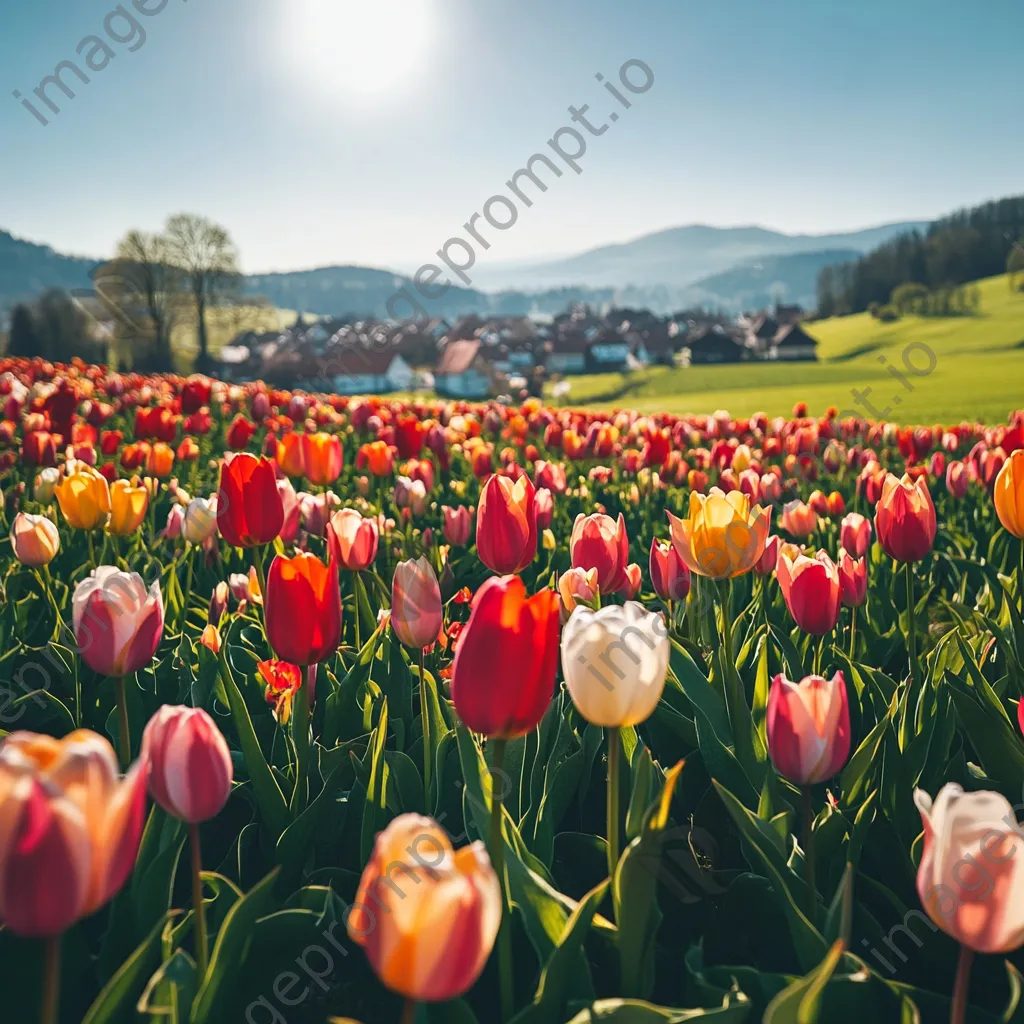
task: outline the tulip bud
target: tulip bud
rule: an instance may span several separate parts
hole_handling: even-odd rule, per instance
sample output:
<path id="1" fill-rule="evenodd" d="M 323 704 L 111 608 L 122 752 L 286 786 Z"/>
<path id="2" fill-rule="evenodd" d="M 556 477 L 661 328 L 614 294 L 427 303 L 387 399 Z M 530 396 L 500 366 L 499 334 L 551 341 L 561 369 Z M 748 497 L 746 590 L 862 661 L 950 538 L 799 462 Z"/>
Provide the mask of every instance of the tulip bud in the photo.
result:
<path id="1" fill-rule="evenodd" d="M 477 512 L 476 544 L 478 558 L 493 572 L 503 574 L 520 572 L 533 561 L 536 554 L 538 538 L 534 487 L 529 478 L 524 476 L 514 483 L 508 477 L 492 475 L 482 489 Z"/>
<path id="2" fill-rule="evenodd" d="M 10 538 L 15 557 L 24 565 L 35 567 L 47 565 L 58 553 L 60 546 L 59 532 L 55 524 L 44 516 L 21 512 L 16 515 L 11 527 Z"/>
<path id="3" fill-rule="evenodd" d="M 595 604 L 599 593 L 597 569 L 585 570 L 581 568 L 571 568 L 558 579 L 558 591 L 561 603 L 563 620 L 567 619 L 579 602 L 589 605 Z"/>
<path id="4" fill-rule="evenodd" d="M 968 475 L 963 462 L 954 460 L 947 465 L 945 479 L 947 490 L 954 498 L 961 499 L 966 495 L 968 487 Z"/>
<path id="5" fill-rule="evenodd" d="M 1003 527 L 1012 535 L 1020 539 L 1024 539 L 1024 449 L 1018 449 L 1011 454 L 998 473 L 993 494 L 994 503 L 998 517 Z"/>
<path id="6" fill-rule="evenodd" d="M 1016 897 L 1024 881 L 1024 863 L 1018 855 L 1024 834 L 1017 822 L 1015 810 L 1003 795 L 986 790 L 966 793 L 955 783 L 947 783 L 933 801 L 924 790 L 915 789 L 914 800 L 921 815 L 924 831 L 924 842 L 917 873 L 917 888 L 922 905 L 933 923 L 964 946 L 979 953 L 1010 953 L 1024 943 L 1024 907 Z"/>
<path id="7" fill-rule="evenodd" d="M 776 569 L 778 557 L 781 546 L 780 538 L 776 535 L 772 535 L 767 538 L 762 555 L 754 568 L 759 575 L 768 576 Z"/>
<path id="8" fill-rule="evenodd" d="M 468 991 L 482 972 L 497 936 L 502 916 L 502 890 L 485 848 L 480 840 L 455 852 L 444 830 L 434 820 L 409 813 L 396 817 L 376 839 L 372 854 L 362 874 L 356 897 L 346 921 L 349 937 L 364 948 L 369 962 L 384 985 L 413 1001 L 441 1001 L 453 999 Z M 437 942 L 438 934 L 447 937 L 445 942 Z"/>
<path id="9" fill-rule="evenodd" d="M 342 612 L 338 574 L 333 564 L 326 565 L 310 553 L 301 552 L 290 558 L 276 555 L 267 578 L 267 591 L 264 596 L 267 639 L 279 658 L 300 666 L 308 666 L 322 662 L 336 650 L 340 641 Z"/>
<path id="10" fill-rule="evenodd" d="M 60 471 L 54 467 L 49 467 L 41 470 L 35 478 L 33 493 L 35 500 L 42 504 L 49 504 L 54 500 L 55 488 L 60 479 Z"/>
<path id="11" fill-rule="evenodd" d="M 691 584 L 691 574 L 671 543 L 653 539 L 650 550 L 649 569 L 653 588 L 658 597 L 665 601 L 676 601 L 685 600 L 689 592 Z"/>
<path id="12" fill-rule="evenodd" d="M 379 542 L 379 528 L 376 519 L 363 517 L 356 509 L 346 508 L 333 513 L 327 533 L 329 550 L 341 565 L 350 571 L 361 572 L 373 565 L 377 554 Z"/>
<path id="13" fill-rule="evenodd" d="M 850 722 L 847 693 L 843 674 L 838 671 L 831 680 L 811 675 L 795 684 L 779 673 L 772 681 L 766 712 L 766 721 L 769 755 L 777 771 L 796 785 L 806 786 L 823 782 L 835 775 L 846 764 L 850 748 Z"/>
<path id="14" fill-rule="evenodd" d="M 802 539 L 808 537 L 817 528 L 817 512 L 810 506 L 798 500 L 785 504 L 781 518 L 781 524 L 784 529 L 793 536 Z"/>
<path id="15" fill-rule="evenodd" d="M 660 615 L 647 612 L 642 605 L 629 600 L 624 606 L 608 605 L 596 613 L 579 606 L 564 627 L 561 645 L 561 658 L 564 678 L 574 703 L 584 718 L 596 725 L 615 728 L 640 724 L 653 713 L 664 687 L 670 649 L 667 627 Z"/>
<path id="16" fill-rule="evenodd" d="M 879 542 L 885 551 L 897 561 L 907 563 L 920 561 L 932 550 L 937 530 L 935 510 L 925 479 L 912 480 L 907 474 L 901 479 L 887 473 L 876 508 L 875 527 Z"/>
<path id="17" fill-rule="evenodd" d="M 541 488 L 535 492 L 535 497 L 534 501 L 537 525 L 538 529 L 545 530 L 550 526 L 553 516 L 553 500 L 551 492 L 545 488 Z"/>
<path id="18" fill-rule="evenodd" d="M 182 533 L 186 542 L 196 545 L 202 544 L 216 533 L 217 528 L 216 495 L 208 500 L 203 498 L 195 498 L 189 503 L 185 512 L 182 527 Z"/>
<path id="19" fill-rule="evenodd" d="M 231 755 L 226 741 L 210 716 L 203 709 L 164 705 L 148 722 L 143 737 L 143 757 L 149 764 L 149 788 L 153 799 L 168 813 L 190 825 L 211 819 L 221 811 L 230 795 L 233 770 Z"/>
<path id="20" fill-rule="evenodd" d="M 418 560 L 410 560 L 399 563 L 393 576 L 391 622 L 397 636 L 406 646 L 416 649 L 425 648 L 436 641 L 443 622 L 443 611 L 439 584 L 433 569 L 425 557 L 421 556 Z"/>
<path id="21" fill-rule="evenodd" d="M 573 567 L 588 569 L 597 568 L 600 591 L 606 594 L 617 592 L 626 585 L 626 568 L 629 557 L 629 544 L 624 517 L 620 512 L 617 522 L 607 515 L 596 513 L 588 516 L 580 513 L 575 520 L 570 540 L 570 554 Z"/>
<path id="22" fill-rule="evenodd" d="M 552 590 L 542 590 L 527 600 L 525 586 L 516 575 L 488 579 L 475 594 L 469 621 L 463 629 L 456 650 L 451 681 L 451 695 L 460 718 L 470 729 L 492 737 L 510 739 L 526 734 L 539 724 L 551 701 L 558 661 L 559 603 Z"/>
<path id="23" fill-rule="evenodd" d="M 122 479 L 117 479 L 110 486 L 110 514 L 107 524 L 108 531 L 113 535 L 126 536 L 136 531 L 144 520 L 149 503 L 149 497 L 146 488 L 138 484 L 138 478 L 135 478 L 135 483 Z"/>
<path id="24" fill-rule="evenodd" d="M 100 566 L 77 585 L 72 598 L 74 632 L 79 653 L 89 666 L 102 675 L 120 677 L 139 671 L 150 663 L 161 640 L 164 622 L 164 609 L 158 580 L 147 590 L 140 574 L 123 572 L 112 566 Z"/>
<path id="25" fill-rule="evenodd" d="M 472 525 L 472 517 L 469 509 L 463 506 L 453 508 L 443 505 L 442 510 L 444 517 L 444 536 L 449 544 L 459 547 L 464 547 L 468 544 Z"/>
<path id="26" fill-rule="evenodd" d="M 820 549 L 813 559 L 801 554 L 794 559 L 784 552 L 780 554 L 777 566 L 778 581 L 790 613 L 799 627 L 806 632 L 816 635 L 823 635 L 832 631 L 837 624 L 840 604 L 840 583 L 838 569 L 825 552 Z"/>
<path id="27" fill-rule="evenodd" d="M 870 520 L 858 513 L 853 512 L 845 516 L 841 523 L 840 534 L 840 542 L 842 547 L 857 559 L 864 556 L 870 547 L 872 530 Z"/>
<path id="28" fill-rule="evenodd" d="M 849 607 L 856 607 L 861 605 L 866 601 L 867 583 L 867 564 L 865 558 L 855 559 L 846 550 L 841 550 L 838 568 L 840 583 L 840 600 L 843 605 Z"/>
<path id="29" fill-rule="evenodd" d="M 230 590 L 227 582 L 221 581 L 217 583 L 211 596 L 208 611 L 208 622 L 215 626 L 219 626 L 221 620 L 226 611 Z"/>

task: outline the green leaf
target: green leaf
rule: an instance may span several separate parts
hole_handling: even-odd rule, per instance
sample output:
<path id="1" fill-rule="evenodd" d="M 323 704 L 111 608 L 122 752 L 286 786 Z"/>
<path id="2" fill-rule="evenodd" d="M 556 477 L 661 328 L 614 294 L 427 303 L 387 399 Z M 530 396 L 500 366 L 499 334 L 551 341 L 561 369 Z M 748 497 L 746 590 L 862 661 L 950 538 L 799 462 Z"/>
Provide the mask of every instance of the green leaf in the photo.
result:
<path id="1" fill-rule="evenodd" d="M 842 959 L 844 948 L 842 942 L 837 941 L 830 949 L 819 965 L 809 974 L 796 981 L 773 999 L 764 1014 L 764 1024 L 818 1024 L 821 1013 L 821 994 Z"/>
<path id="2" fill-rule="evenodd" d="M 388 729 L 388 702 L 385 696 L 381 702 L 380 711 L 376 727 L 371 737 L 368 755 L 370 760 L 368 785 L 363 810 L 360 847 L 361 853 L 361 863 L 366 863 L 372 851 L 376 835 L 384 827 L 386 810 L 388 770 L 385 755 L 385 747 Z"/>
<path id="3" fill-rule="evenodd" d="M 178 912 L 170 912 L 159 921 L 146 938 L 105 985 L 82 1019 L 82 1024 L 111 1024 L 118 1021 L 131 1021 L 134 1015 L 136 1005 L 150 977 L 161 963 L 161 941 L 165 923 Z"/>

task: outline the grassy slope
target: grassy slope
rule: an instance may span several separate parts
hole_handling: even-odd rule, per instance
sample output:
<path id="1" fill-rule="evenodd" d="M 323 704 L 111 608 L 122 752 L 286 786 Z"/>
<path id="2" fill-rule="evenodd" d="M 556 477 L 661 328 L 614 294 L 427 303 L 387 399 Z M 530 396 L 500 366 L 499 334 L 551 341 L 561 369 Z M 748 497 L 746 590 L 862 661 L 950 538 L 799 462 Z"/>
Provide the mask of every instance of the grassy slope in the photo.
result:
<path id="1" fill-rule="evenodd" d="M 618 374 L 574 377 L 568 404 L 597 407 L 622 406 L 648 412 L 709 413 L 722 407 L 741 417 L 762 409 L 770 415 L 787 414 L 799 399 L 807 402 L 811 413 L 821 413 L 830 405 L 856 412 L 851 389 L 874 388 L 868 398 L 880 411 L 892 403 L 888 418 L 907 423 L 955 422 L 962 419 L 1004 421 L 1009 411 L 1024 405 L 1024 292 L 1011 293 L 1005 275 L 979 282 L 982 299 L 981 313 L 978 317 L 945 319 L 910 317 L 885 325 L 864 314 L 814 323 L 807 329 L 821 342 L 817 364 L 744 364 L 716 367 L 654 368 L 628 378 Z M 914 342 L 923 342 L 936 353 L 935 369 L 925 377 L 910 377 L 914 392 L 907 392 L 880 361 L 880 355 L 903 371 L 903 351 Z M 923 369 L 927 353 L 911 351 L 911 359 Z"/>

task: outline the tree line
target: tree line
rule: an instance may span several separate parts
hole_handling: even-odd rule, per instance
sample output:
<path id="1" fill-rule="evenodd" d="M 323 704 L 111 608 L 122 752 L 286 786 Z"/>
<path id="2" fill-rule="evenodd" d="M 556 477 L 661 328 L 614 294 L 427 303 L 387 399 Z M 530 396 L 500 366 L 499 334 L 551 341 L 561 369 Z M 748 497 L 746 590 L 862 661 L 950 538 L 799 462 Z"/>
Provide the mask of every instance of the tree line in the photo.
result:
<path id="1" fill-rule="evenodd" d="M 73 356 L 130 366 L 145 373 L 173 370 L 172 337 L 178 327 L 195 327 L 197 369 L 210 369 L 210 310 L 247 311 L 260 300 L 242 296 L 243 284 L 236 246 L 225 228 L 201 216 L 183 213 L 170 216 L 161 232 L 130 231 L 119 241 L 114 258 L 101 265 L 92 275 L 100 320 L 66 292 L 56 288 L 44 292 L 35 302 L 19 304 L 12 313 L 8 355 L 41 356 L 52 361 L 67 361 Z"/>
<path id="2" fill-rule="evenodd" d="M 1008 272 L 1013 283 L 1017 275 L 1024 274 L 1024 195 L 986 203 L 977 207 L 962 210 L 932 223 L 926 232 L 911 231 L 898 236 L 857 260 L 823 268 L 818 280 L 818 314 L 823 317 L 851 314 L 890 304 L 894 292 L 899 286 L 914 283 L 930 293 L 949 294 L 965 283 Z"/>

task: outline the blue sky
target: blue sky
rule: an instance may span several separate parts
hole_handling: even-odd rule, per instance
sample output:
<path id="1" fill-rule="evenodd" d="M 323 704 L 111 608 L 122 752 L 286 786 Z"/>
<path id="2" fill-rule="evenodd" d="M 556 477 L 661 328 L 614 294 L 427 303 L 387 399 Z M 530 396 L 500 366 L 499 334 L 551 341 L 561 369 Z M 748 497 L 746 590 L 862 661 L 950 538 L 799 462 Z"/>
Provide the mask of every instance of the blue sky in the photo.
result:
<path id="1" fill-rule="evenodd" d="M 135 13 L 148 38 L 135 52 L 107 39 L 116 57 L 70 100 L 50 89 L 62 109 L 45 129 L 10 93 L 31 91 L 90 34 L 99 34 L 115 0 L 36 0 L 6 6 L 0 40 L 1 227 L 65 251 L 103 257 L 128 227 L 157 228 L 169 214 L 184 209 L 209 215 L 231 229 L 249 272 L 348 263 L 412 269 L 430 257 L 568 119 L 567 106 L 589 103 L 598 119 L 617 107 L 593 75 L 616 79 L 621 63 L 633 57 L 650 65 L 656 81 L 606 133 L 590 140 L 580 176 L 567 173 L 495 243 L 485 258 L 493 264 L 569 252 L 683 223 L 759 224 L 791 232 L 822 232 L 938 215 L 958 206 L 1023 190 L 1024 134 L 1020 130 L 1020 85 L 1024 61 L 1024 6 L 1017 0 L 857 0 L 252 0 L 172 0 L 149 18 Z M 114 31 L 130 38 L 127 22 L 114 21 Z M 383 18 L 364 13 L 391 4 Z M 161 0 L 137 0 L 154 10 Z"/>

